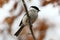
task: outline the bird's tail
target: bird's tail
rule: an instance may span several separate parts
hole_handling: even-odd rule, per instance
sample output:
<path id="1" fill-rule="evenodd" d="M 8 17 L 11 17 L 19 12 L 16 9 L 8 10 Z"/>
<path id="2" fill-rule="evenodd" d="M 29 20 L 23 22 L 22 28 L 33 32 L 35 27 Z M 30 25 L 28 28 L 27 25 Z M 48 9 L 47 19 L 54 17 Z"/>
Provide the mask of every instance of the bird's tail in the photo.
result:
<path id="1" fill-rule="evenodd" d="M 21 26 L 18 31 L 13 35 L 18 36 L 24 27 L 24 25 L 21 25 Z"/>

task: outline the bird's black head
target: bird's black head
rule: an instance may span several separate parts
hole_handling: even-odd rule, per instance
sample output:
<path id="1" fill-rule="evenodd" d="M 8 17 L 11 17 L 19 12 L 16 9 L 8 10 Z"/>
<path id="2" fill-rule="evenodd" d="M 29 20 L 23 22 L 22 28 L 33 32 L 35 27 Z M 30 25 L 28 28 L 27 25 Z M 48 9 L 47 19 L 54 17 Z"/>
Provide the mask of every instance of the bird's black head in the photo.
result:
<path id="1" fill-rule="evenodd" d="M 38 7 L 34 6 L 30 6 L 33 8 L 39 11 L 40 11 Z"/>

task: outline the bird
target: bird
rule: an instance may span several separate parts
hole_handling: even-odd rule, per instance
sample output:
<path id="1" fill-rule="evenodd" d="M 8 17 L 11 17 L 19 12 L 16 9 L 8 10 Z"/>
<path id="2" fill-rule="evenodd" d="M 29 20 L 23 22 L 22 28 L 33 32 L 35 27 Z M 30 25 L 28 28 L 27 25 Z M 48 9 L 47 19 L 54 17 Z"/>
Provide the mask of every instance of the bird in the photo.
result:
<path id="1" fill-rule="evenodd" d="M 31 20 L 30 19 L 31 23 L 32 25 L 36 20 L 38 16 L 38 12 L 40 11 L 38 7 L 36 6 L 31 6 L 29 11 L 28 12 L 29 15 Z M 20 29 L 13 35 L 18 36 L 19 35 L 23 28 L 27 25 L 29 25 L 29 21 L 27 15 L 25 14 L 21 21 L 19 25 L 20 27 Z"/>

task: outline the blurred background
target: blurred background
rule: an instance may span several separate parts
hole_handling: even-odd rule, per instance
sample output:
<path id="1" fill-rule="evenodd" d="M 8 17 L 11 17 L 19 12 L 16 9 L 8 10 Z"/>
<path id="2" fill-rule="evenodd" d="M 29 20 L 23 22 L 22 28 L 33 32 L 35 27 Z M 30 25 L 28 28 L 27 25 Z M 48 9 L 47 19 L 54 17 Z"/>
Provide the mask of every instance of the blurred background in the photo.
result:
<path id="1" fill-rule="evenodd" d="M 60 40 L 60 0 L 24 0 L 26 3 L 28 11 L 29 10 L 31 6 L 37 6 L 40 10 L 39 14 L 38 12 L 38 17 L 36 21 L 33 23 L 33 27 L 32 27 L 34 34 L 36 38 L 36 40 Z M 24 6 L 22 2 L 22 0 L 0 0 L 0 40 L 34 40 L 30 32 L 29 27 L 30 26 L 26 26 L 19 35 L 17 38 L 15 35 L 14 35 L 19 28 L 20 28 L 19 25 L 19 24 L 21 21 L 26 12 L 25 11 Z"/>

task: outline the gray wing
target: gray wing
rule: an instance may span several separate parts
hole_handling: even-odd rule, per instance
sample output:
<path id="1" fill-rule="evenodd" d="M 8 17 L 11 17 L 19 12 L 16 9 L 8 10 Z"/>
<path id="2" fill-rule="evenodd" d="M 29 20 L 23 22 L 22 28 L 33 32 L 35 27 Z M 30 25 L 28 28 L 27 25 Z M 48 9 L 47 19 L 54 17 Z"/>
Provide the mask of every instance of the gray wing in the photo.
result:
<path id="1" fill-rule="evenodd" d="M 23 23 L 22 21 L 23 19 L 26 14 L 25 14 L 22 19 L 19 25 L 20 27 Z"/>
<path id="2" fill-rule="evenodd" d="M 23 24 L 21 19 L 21 23 L 18 25 L 21 26 Z"/>

